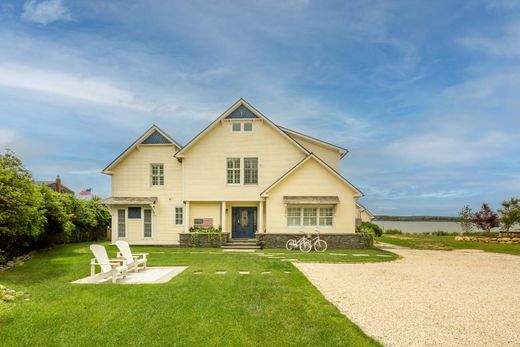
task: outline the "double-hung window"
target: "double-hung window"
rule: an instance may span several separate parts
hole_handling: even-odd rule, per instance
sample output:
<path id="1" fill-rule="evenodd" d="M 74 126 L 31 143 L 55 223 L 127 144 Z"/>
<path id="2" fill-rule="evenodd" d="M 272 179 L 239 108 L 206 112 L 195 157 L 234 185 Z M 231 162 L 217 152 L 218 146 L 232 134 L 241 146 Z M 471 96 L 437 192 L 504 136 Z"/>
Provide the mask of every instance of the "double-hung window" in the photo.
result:
<path id="1" fill-rule="evenodd" d="M 303 208 L 303 225 L 306 226 L 316 226 L 317 224 L 317 208 Z"/>
<path id="2" fill-rule="evenodd" d="M 163 186 L 164 184 L 164 164 L 151 164 L 151 185 L 154 186 Z"/>
<path id="3" fill-rule="evenodd" d="M 258 184 L 258 158 L 244 158 L 244 184 Z"/>
<path id="4" fill-rule="evenodd" d="M 287 225 L 290 226 L 300 226 L 301 224 L 301 208 L 297 207 L 298 208 L 290 207 L 289 206 L 287 213 Z"/>
<path id="5" fill-rule="evenodd" d="M 325 227 L 329 227 L 333 226 L 334 212 L 334 208 L 329 206 L 320 207 L 308 206 L 302 207 L 292 206 L 287 207 L 287 226 L 314 227 L 318 226 Z"/>
<path id="6" fill-rule="evenodd" d="M 240 158 L 227 158 L 227 183 L 230 184 L 240 184 Z"/>
<path id="7" fill-rule="evenodd" d="M 183 207 L 176 207 L 175 210 L 175 224 L 178 225 L 182 225 L 183 223 Z"/>

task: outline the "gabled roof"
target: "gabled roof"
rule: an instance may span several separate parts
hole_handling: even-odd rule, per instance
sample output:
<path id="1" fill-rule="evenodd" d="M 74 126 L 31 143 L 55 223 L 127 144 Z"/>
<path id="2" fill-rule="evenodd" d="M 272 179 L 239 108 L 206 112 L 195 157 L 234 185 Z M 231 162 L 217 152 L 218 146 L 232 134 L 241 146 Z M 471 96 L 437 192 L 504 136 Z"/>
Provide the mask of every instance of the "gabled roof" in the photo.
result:
<path id="1" fill-rule="evenodd" d="M 252 119 L 259 118 L 253 112 L 243 105 L 239 106 L 239 107 L 226 117 L 226 119 Z"/>
<path id="2" fill-rule="evenodd" d="M 153 125 L 135 141 L 128 147 L 106 167 L 102 171 L 103 174 L 111 174 L 110 170 L 129 154 L 135 147 L 142 144 L 147 145 L 172 145 L 181 150 L 182 146 L 176 142 L 176 141 L 157 126 Z M 148 141 L 148 144 L 143 142 Z"/>
<path id="3" fill-rule="evenodd" d="M 216 119 L 197 135 L 191 140 L 181 149 L 175 154 L 176 157 L 181 158 L 183 157 L 185 151 L 192 146 L 206 134 L 219 124 L 220 121 L 226 118 L 231 115 L 242 107 L 246 108 L 251 115 L 246 118 L 250 119 L 254 117 L 250 116 L 252 115 L 264 121 L 275 129 L 279 133 L 285 138 L 296 146 L 306 154 L 310 153 L 307 149 L 291 137 L 285 132 L 264 115 L 248 103 L 242 98 L 241 98 Z"/>
<path id="4" fill-rule="evenodd" d="M 279 128 L 290 136 L 292 135 L 301 137 L 311 142 L 313 142 L 319 145 L 336 150 L 340 153 L 342 159 L 348 152 L 347 149 L 327 142 L 316 138 L 309 135 L 304 134 L 291 129 L 286 128 L 282 126 L 278 125 Z"/>
<path id="5" fill-rule="evenodd" d="M 375 218 L 375 217 L 365 206 L 358 202 L 356 202 L 356 204 L 360 210 L 360 212 L 364 212 L 368 213 L 371 218 Z"/>
<path id="6" fill-rule="evenodd" d="M 345 184 L 356 192 L 356 197 L 360 197 L 364 195 L 360 190 L 353 185 L 345 178 L 339 173 L 322 160 L 317 156 L 311 153 L 307 156 L 272 184 L 260 194 L 263 197 L 268 197 L 268 192 L 271 190 L 288 177 L 293 173 L 299 169 L 303 164 L 312 159 L 316 161 L 338 178 L 345 183 Z"/>

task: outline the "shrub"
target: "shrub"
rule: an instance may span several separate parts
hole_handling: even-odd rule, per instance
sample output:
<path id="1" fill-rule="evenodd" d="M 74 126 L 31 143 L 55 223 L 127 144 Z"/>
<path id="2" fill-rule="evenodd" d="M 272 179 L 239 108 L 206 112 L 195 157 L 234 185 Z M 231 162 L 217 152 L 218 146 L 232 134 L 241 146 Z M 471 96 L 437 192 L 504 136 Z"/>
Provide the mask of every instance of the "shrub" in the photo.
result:
<path id="1" fill-rule="evenodd" d="M 486 232 L 490 232 L 491 229 L 499 226 L 499 219 L 497 214 L 491 209 L 487 203 L 483 203 L 480 211 L 476 212 L 474 218 L 474 222 L 478 228 Z"/>
<path id="2" fill-rule="evenodd" d="M 395 234 L 403 234 L 402 230 L 398 229 L 388 229 L 384 231 L 384 234 L 390 234 L 388 235 Z"/>
<path id="3" fill-rule="evenodd" d="M 369 222 L 363 222 L 356 228 L 356 232 L 360 233 L 363 231 L 372 232 L 375 236 L 379 237 L 382 236 L 383 232 L 383 230 L 376 224 Z"/>
<path id="4" fill-rule="evenodd" d="M 515 198 L 511 198 L 510 200 L 502 202 L 502 208 L 498 210 L 501 215 L 500 221 L 503 227 L 507 232 L 516 224 L 520 224 L 520 200 Z"/>
<path id="5" fill-rule="evenodd" d="M 463 233 L 468 233 L 472 232 L 474 215 L 469 205 L 465 205 L 459 213 L 459 222 L 461 229 Z"/>
<path id="6" fill-rule="evenodd" d="M 455 236 L 460 234 L 457 232 L 449 232 L 438 230 L 430 233 L 430 235 L 435 236 Z"/>

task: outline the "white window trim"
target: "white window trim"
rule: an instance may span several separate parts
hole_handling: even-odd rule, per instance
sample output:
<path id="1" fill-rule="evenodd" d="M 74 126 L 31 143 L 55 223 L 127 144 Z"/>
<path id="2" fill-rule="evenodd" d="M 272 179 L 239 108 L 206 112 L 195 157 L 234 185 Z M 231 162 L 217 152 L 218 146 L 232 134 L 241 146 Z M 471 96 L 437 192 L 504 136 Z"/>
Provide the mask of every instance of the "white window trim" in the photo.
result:
<path id="1" fill-rule="evenodd" d="M 234 157 L 230 156 L 225 158 L 225 175 L 224 179 L 227 186 L 235 187 L 246 186 L 246 187 L 250 186 L 257 187 L 260 183 L 260 157 L 256 156 Z M 240 183 L 228 183 L 227 178 L 227 159 L 239 159 L 240 167 L 240 173 L 239 175 L 240 179 Z M 245 158 L 257 158 L 257 183 L 245 183 Z"/>
<path id="2" fill-rule="evenodd" d="M 235 120 L 229 120 L 230 126 L 230 132 L 236 134 L 251 134 L 255 132 L 255 122 L 259 120 L 253 119 L 246 119 L 248 120 L 243 119 L 237 120 L 239 119 Z M 244 123 L 251 123 L 252 125 L 252 130 L 250 131 L 244 131 Z M 238 131 L 234 131 L 233 128 L 233 124 L 240 124 L 240 130 Z"/>
<path id="3" fill-rule="evenodd" d="M 165 167 L 164 163 L 150 163 L 150 187 L 154 188 L 159 187 L 164 187 L 166 186 L 166 182 Z M 160 184 L 156 185 L 153 184 L 153 166 L 156 165 L 162 165 L 163 169 L 162 172 L 163 170 L 162 178 L 163 176 L 163 183 L 161 186 Z"/>
<path id="4" fill-rule="evenodd" d="M 242 186 L 244 181 L 243 178 L 243 159 L 240 157 L 226 157 L 225 160 L 225 182 L 227 186 Z M 239 171 L 239 178 L 240 182 L 238 183 L 230 183 L 229 184 L 227 175 L 228 173 L 228 159 L 239 159 L 239 166 L 240 164 Z M 235 170 L 237 169 L 232 169 Z"/>
<path id="5" fill-rule="evenodd" d="M 230 131 L 233 133 L 241 133 L 243 129 L 242 124 L 242 122 L 238 121 L 231 121 L 230 124 L 231 124 L 230 127 Z M 233 126 L 234 124 L 238 124 L 240 125 L 240 129 L 237 131 L 233 130 Z"/>
<path id="6" fill-rule="evenodd" d="M 185 215 L 184 206 L 179 206 L 181 205 L 174 207 L 174 225 L 179 226 L 183 226 L 185 222 Z M 179 207 L 182 211 L 181 215 L 182 221 L 182 223 L 180 224 L 177 223 L 177 210 Z"/>
<path id="7" fill-rule="evenodd" d="M 336 211 L 335 206 L 327 205 L 287 205 L 286 207 L 285 220 L 287 228 L 302 228 L 307 229 L 312 228 L 316 229 L 317 228 L 334 228 L 336 221 Z M 303 225 L 304 212 L 303 211 L 304 208 L 317 208 L 316 225 Z M 332 208 L 332 225 L 320 225 L 320 208 Z M 300 208 L 300 225 L 289 225 L 288 220 L 288 208 Z"/>
<path id="8" fill-rule="evenodd" d="M 116 219 L 117 224 L 116 233 L 116 239 L 120 239 L 123 240 L 127 239 L 128 231 L 128 208 L 119 208 L 118 210 L 117 208 Z M 119 234 L 119 211 L 121 210 L 125 212 L 125 235 L 124 237 L 120 237 Z"/>
<path id="9" fill-rule="evenodd" d="M 143 239 L 148 239 L 146 240 L 153 239 L 153 238 L 155 234 L 154 225 L 155 225 L 154 220 L 154 216 L 153 209 L 149 208 L 142 208 L 142 235 Z M 145 232 L 144 228 L 145 222 L 145 215 L 144 217 L 145 212 L 144 211 L 146 210 L 150 210 L 151 220 L 150 218 L 151 226 L 151 236 L 145 236 Z"/>

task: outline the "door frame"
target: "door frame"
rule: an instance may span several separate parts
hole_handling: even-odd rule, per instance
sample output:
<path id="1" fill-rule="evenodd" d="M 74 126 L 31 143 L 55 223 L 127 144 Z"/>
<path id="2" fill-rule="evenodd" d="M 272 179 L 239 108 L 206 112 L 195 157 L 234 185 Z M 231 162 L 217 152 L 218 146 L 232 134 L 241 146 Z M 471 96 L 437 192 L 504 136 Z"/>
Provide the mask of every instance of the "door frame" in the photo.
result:
<path id="1" fill-rule="evenodd" d="M 233 206 L 231 209 L 231 238 L 239 239 L 244 238 L 244 239 L 249 238 L 255 238 L 255 235 L 257 231 L 258 221 L 258 210 L 257 206 Z M 239 212 L 237 212 L 243 209 L 246 209 L 252 211 L 252 235 L 247 237 L 239 237 L 235 236 L 236 232 L 236 224 L 235 220 L 236 216 Z M 255 219 L 255 215 L 256 213 L 256 217 Z"/>

